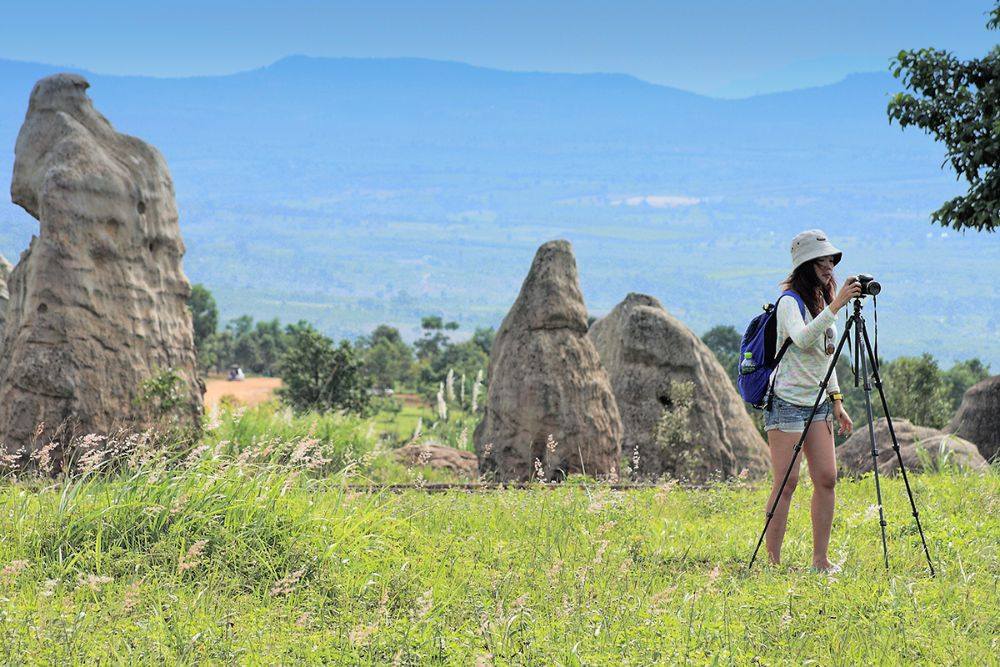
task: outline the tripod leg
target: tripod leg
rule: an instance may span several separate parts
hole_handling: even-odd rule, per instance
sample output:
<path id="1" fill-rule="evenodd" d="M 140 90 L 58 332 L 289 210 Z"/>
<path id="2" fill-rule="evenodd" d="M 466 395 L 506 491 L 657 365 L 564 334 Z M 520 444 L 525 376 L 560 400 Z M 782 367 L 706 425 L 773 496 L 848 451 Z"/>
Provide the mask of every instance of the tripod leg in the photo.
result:
<path id="1" fill-rule="evenodd" d="M 886 570 L 889 566 L 886 537 L 886 522 L 884 518 L 883 505 L 880 486 L 878 451 L 874 428 L 874 419 L 871 401 L 871 385 L 868 373 L 868 361 L 866 351 L 862 349 L 860 356 L 867 417 L 875 483 L 880 525 L 884 559 Z M 859 320 L 858 330 L 863 330 L 863 320 Z"/>
<path id="2" fill-rule="evenodd" d="M 919 514 L 909 482 L 908 477 L 892 422 L 877 364 L 873 364 L 873 374 L 875 387 L 878 391 L 889 431 L 911 507 L 912 513 L 916 523 L 931 576 L 936 576 L 923 530 L 920 521 Z M 872 347 L 865 327 L 862 321 L 860 327 L 867 353 L 872 356 Z"/>
<path id="3" fill-rule="evenodd" d="M 781 497 L 782 492 L 785 487 L 797 461 L 797 457 L 803 445 L 809 426 L 819 407 L 841 351 L 847 340 L 854 321 L 854 315 L 847 322 L 847 323 L 824 379 L 820 384 L 819 391 L 807 421 L 806 426 L 793 450 L 793 455 L 770 509 L 766 514 L 766 521 L 747 567 L 749 571 L 753 565 Z"/>

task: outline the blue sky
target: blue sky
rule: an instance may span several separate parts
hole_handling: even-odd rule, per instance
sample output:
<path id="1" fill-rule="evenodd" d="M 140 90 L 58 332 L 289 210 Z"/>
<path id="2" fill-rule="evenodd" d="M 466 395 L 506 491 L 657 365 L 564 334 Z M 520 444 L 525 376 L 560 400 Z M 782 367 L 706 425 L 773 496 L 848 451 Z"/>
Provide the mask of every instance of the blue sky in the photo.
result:
<path id="1" fill-rule="evenodd" d="M 646 2 L 578 0 L 574 2 L 468 0 L 464 2 L 318 2 L 314 0 L 216 0 L 165 2 L 120 1 L 4 0 L 4 20 L 0 25 L 0 57 L 79 67 L 102 73 L 168 76 L 225 73 L 258 67 L 290 54 L 368 57 L 411 56 L 460 61 L 505 69 L 580 72 L 623 72 L 654 82 L 712 95 L 737 96 L 832 82 L 851 72 L 885 69 L 891 56 L 902 48 L 929 46 L 948 49 L 964 57 L 982 54 L 1000 38 L 984 28 L 990 0 L 877 0 L 824 3 L 801 0 Z"/>

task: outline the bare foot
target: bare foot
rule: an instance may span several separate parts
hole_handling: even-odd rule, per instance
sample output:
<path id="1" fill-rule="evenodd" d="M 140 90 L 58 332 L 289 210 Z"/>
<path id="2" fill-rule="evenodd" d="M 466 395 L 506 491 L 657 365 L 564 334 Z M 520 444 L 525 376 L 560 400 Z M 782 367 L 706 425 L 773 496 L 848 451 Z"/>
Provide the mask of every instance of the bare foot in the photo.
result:
<path id="1" fill-rule="evenodd" d="M 828 559 L 820 562 L 814 562 L 812 568 L 814 571 L 828 574 L 835 574 L 841 571 L 840 566 L 830 563 Z"/>

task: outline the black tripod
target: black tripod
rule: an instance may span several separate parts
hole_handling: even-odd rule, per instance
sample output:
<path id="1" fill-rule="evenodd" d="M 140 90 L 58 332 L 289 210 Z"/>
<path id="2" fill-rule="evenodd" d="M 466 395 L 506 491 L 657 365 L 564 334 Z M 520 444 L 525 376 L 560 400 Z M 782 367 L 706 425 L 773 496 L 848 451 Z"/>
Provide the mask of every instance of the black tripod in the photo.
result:
<path id="1" fill-rule="evenodd" d="M 855 386 L 857 386 L 859 371 L 863 381 L 877 502 L 885 567 L 889 568 L 888 554 L 886 540 L 886 522 L 884 518 L 878 463 L 879 454 L 875 436 L 869 372 L 869 360 L 871 365 L 871 376 L 878 391 L 886 421 L 918 531 L 931 575 L 935 573 L 897 440 L 890 415 L 878 368 L 878 361 L 872 350 L 864 319 L 861 314 L 862 300 L 858 297 L 854 302 L 854 312 L 848 320 L 827 372 L 822 382 L 807 423 L 793 451 L 793 456 L 772 504 L 766 515 L 766 522 L 748 565 L 748 570 L 752 567 L 781 497 L 782 492 L 797 461 L 797 457 L 803 445 L 808 427 L 819 408 L 838 359 L 851 331 L 854 326 L 854 354 Z"/>

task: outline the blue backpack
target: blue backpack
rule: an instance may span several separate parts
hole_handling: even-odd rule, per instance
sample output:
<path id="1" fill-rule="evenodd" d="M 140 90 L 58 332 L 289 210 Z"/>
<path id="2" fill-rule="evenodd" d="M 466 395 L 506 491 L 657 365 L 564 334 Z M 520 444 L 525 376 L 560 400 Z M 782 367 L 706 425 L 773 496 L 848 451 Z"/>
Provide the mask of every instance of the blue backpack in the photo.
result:
<path id="1" fill-rule="evenodd" d="M 785 340 L 780 349 L 776 353 L 777 343 L 777 303 L 782 297 L 789 296 L 795 299 L 804 318 L 805 314 L 805 305 L 801 297 L 793 290 L 785 290 L 774 304 L 768 304 L 763 307 L 764 312 L 753 319 L 749 324 L 742 338 L 738 362 L 738 373 L 737 387 L 742 399 L 760 409 L 769 408 L 773 392 L 771 381 L 772 375 L 792 341 L 790 338 Z"/>

